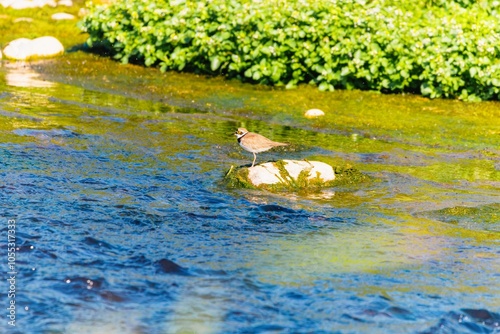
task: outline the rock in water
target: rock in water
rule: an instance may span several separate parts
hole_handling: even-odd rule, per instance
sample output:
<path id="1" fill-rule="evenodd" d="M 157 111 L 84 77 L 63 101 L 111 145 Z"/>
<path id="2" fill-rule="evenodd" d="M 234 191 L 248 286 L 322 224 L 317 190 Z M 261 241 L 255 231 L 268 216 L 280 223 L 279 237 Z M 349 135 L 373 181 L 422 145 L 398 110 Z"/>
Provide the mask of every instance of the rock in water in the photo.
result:
<path id="1" fill-rule="evenodd" d="M 280 176 L 280 172 L 277 166 L 270 162 L 248 168 L 248 177 L 252 184 L 256 186 L 263 184 L 276 184 L 284 181 Z"/>
<path id="2" fill-rule="evenodd" d="M 238 167 L 232 166 L 227 172 L 224 178 L 225 183 L 230 187 L 235 188 L 248 188 L 253 189 L 257 188 L 267 190 L 273 192 L 279 192 L 286 191 L 291 192 L 308 193 L 322 191 L 323 188 L 335 187 L 345 185 L 350 186 L 370 181 L 371 177 L 362 173 L 349 163 L 339 161 L 333 168 L 331 165 L 316 161 L 280 160 L 275 162 L 270 162 L 261 164 L 254 167 Z"/>
<path id="3" fill-rule="evenodd" d="M 254 186 L 280 184 L 278 183 L 287 184 L 300 182 L 300 176 L 304 175 L 306 180 L 325 184 L 335 179 L 335 174 L 332 166 L 322 162 L 312 161 L 283 160 L 278 162 L 269 162 L 248 168 L 248 179 Z"/>
<path id="4" fill-rule="evenodd" d="M 55 56 L 64 53 L 64 47 L 55 37 L 49 36 L 44 36 L 32 40 L 25 38 L 17 39 L 11 42 L 4 48 L 3 52 L 6 58 L 17 60 L 26 60 L 36 58 L 42 58 Z"/>
<path id="5" fill-rule="evenodd" d="M 323 116 L 326 114 L 321 110 L 319 109 L 310 109 L 306 111 L 304 115 L 307 118 L 313 118 Z"/>

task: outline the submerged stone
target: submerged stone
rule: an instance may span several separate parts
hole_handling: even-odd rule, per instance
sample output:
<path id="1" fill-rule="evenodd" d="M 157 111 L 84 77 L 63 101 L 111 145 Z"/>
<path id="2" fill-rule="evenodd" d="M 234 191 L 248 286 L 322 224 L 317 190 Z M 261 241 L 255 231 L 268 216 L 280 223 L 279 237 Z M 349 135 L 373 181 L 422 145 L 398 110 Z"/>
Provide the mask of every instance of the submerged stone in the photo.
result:
<path id="1" fill-rule="evenodd" d="M 44 36 L 32 40 L 25 38 L 20 38 L 11 42 L 4 48 L 3 52 L 6 58 L 17 60 L 26 60 L 34 58 L 42 58 L 55 56 L 64 53 L 64 46 L 55 37 L 49 36 Z"/>

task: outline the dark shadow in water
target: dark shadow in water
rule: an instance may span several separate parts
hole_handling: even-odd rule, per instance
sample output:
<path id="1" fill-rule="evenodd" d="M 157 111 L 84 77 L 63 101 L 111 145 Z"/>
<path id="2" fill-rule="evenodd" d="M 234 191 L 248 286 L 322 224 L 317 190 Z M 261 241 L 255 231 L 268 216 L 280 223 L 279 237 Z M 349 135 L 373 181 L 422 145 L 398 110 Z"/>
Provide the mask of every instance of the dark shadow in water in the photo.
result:
<path id="1" fill-rule="evenodd" d="M 500 329 L 500 314 L 484 309 L 462 309 L 459 311 L 452 311 L 446 314 L 444 317 L 439 320 L 438 324 L 428 329 L 421 332 L 421 334 L 469 333 L 497 333 Z"/>

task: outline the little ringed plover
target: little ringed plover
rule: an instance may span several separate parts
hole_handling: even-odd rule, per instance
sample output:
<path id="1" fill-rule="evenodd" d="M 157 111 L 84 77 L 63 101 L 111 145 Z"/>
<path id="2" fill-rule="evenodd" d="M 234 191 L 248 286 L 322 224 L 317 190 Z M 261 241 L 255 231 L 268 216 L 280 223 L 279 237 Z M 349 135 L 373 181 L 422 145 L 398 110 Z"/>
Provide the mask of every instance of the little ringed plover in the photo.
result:
<path id="1" fill-rule="evenodd" d="M 253 153 L 254 157 L 251 168 L 255 165 L 256 158 L 256 153 L 264 152 L 274 147 L 283 146 L 287 146 L 288 144 L 273 141 L 263 136 L 256 133 L 250 132 L 244 128 L 239 128 L 234 134 L 236 135 L 239 145 L 244 149 L 249 152 Z"/>

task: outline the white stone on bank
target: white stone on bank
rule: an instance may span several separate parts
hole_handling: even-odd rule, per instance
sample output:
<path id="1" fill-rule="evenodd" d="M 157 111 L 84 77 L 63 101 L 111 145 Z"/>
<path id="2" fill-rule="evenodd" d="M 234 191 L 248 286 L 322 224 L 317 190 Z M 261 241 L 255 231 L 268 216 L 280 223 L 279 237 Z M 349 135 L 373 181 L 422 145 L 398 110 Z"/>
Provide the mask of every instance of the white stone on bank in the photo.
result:
<path id="1" fill-rule="evenodd" d="M 3 52 L 6 58 L 21 60 L 27 59 L 29 55 L 31 55 L 32 51 L 31 46 L 32 40 L 25 38 L 20 38 L 11 42 L 4 48 Z"/>
<path id="2" fill-rule="evenodd" d="M 71 14 L 65 13 L 56 13 L 51 16 L 51 18 L 54 20 L 71 20 L 75 19 L 75 16 Z"/>
<path id="3" fill-rule="evenodd" d="M 319 109 L 310 109 L 305 112 L 304 116 L 308 118 L 313 118 L 323 116 L 326 114 L 321 110 Z"/>
<path id="4" fill-rule="evenodd" d="M 50 57 L 62 54 L 64 53 L 64 47 L 60 41 L 54 37 L 50 36 L 40 37 L 32 40 L 32 47 L 34 51 L 33 56 L 36 57 Z"/>
<path id="5" fill-rule="evenodd" d="M 13 20 L 14 23 L 25 22 L 29 23 L 33 22 L 33 18 L 27 17 L 20 17 Z"/>
<path id="6" fill-rule="evenodd" d="M 250 181 L 255 187 L 264 184 L 273 185 L 271 184 L 286 183 L 290 182 L 285 178 L 290 178 L 296 182 L 300 174 L 300 173 L 305 171 L 308 172 L 307 179 L 311 180 L 316 179 L 322 182 L 327 182 L 335 180 L 335 174 L 332 166 L 322 162 L 313 161 L 283 160 L 284 164 L 284 168 L 289 175 L 282 175 L 279 169 L 274 162 L 265 163 L 252 167 L 248 168 L 249 172 L 248 177 Z"/>
<path id="7" fill-rule="evenodd" d="M 56 1 L 52 0 L 0 0 L 0 4 L 5 8 L 9 7 L 14 9 L 18 9 L 37 8 L 47 6 L 56 7 L 57 5 Z"/>
<path id="8" fill-rule="evenodd" d="M 11 42 L 4 48 L 3 52 L 6 58 L 16 60 L 26 60 L 34 58 L 42 58 L 55 56 L 64 53 L 64 47 L 55 37 L 49 36 L 44 36 L 32 40 L 25 38 L 17 39 Z"/>
<path id="9" fill-rule="evenodd" d="M 58 5 L 62 6 L 66 6 L 69 7 L 73 6 L 73 1 L 71 0 L 59 0 L 58 3 Z"/>

